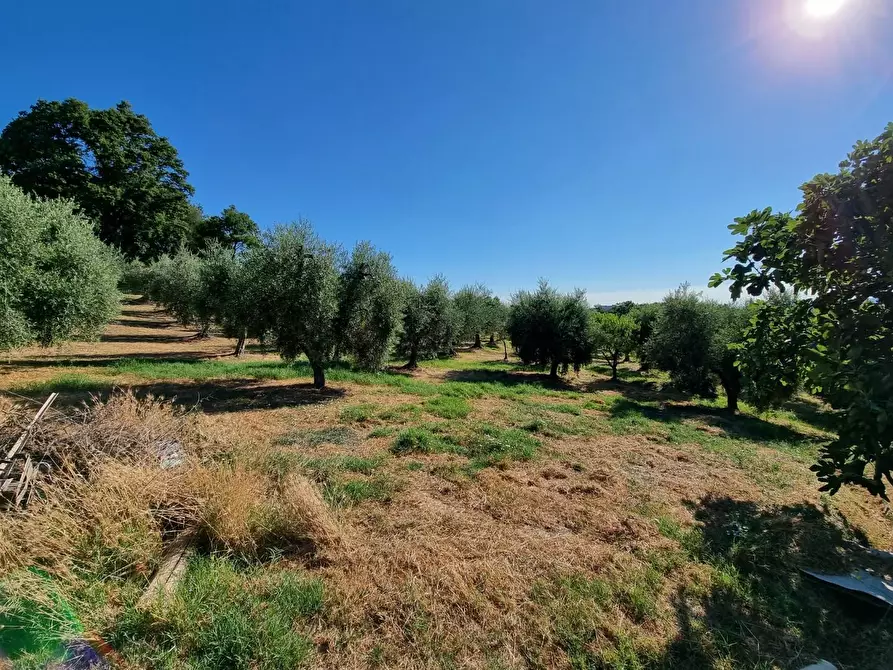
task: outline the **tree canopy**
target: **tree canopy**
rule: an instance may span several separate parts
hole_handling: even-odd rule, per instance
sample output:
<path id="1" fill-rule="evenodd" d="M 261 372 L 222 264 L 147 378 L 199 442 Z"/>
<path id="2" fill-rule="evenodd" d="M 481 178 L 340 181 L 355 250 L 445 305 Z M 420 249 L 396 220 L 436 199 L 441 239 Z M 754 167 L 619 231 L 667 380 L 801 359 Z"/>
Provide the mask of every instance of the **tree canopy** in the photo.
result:
<path id="1" fill-rule="evenodd" d="M 491 320 L 491 292 L 482 284 L 475 284 L 464 287 L 455 293 L 454 300 L 456 319 L 456 335 L 462 341 L 473 341 L 476 348 L 481 347 L 481 333 L 486 331 Z"/>
<path id="2" fill-rule="evenodd" d="M 839 411 L 838 438 L 825 448 L 815 469 L 825 491 L 835 492 L 844 484 L 858 484 L 878 495 L 885 495 L 885 483 L 893 483 L 893 275 L 893 123 L 877 139 L 858 142 L 835 174 L 820 174 L 801 187 L 803 197 L 795 215 L 774 212 L 769 208 L 752 212 L 729 225 L 731 233 L 742 237 L 725 256 L 735 264 L 710 279 L 713 286 L 729 280 L 732 295 L 759 295 L 770 287 L 795 291 L 801 297 L 808 334 L 793 346 L 810 358 L 809 377 L 812 386 Z M 778 333 L 771 326 L 750 332 L 756 346 L 765 347 L 765 337 Z"/>
<path id="3" fill-rule="evenodd" d="M 258 226 L 247 213 L 239 211 L 233 204 L 223 210 L 221 214 L 205 217 L 196 226 L 196 246 L 201 249 L 211 243 L 216 243 L 229 248 L 234 252 L 246 247 L 258 246 L 260 242 L 260 232 Z"/>
<path id="4" fill-rule="evenodd" d="M 721 384 L 726 394 L 728 409 L 736 410 L 741 388 L 741 376 L 736 364 L 736 353 L 730 346 L 740 335 L 748 315 L 744 308 L 720 304 L 704 299 L 701 294 L 684 285 L 666 297 L 654 325 L 654 330 L 648 346 L 648 357 L 657 367 L 670 373 L 672 384 L 683 392 L 712 397 L 716 395 L 717 381 Z"/>
<path id="5" fill-rule="evenodd" d="M 37 342 L 45 347 L 69 339 L 88 339 L 96 336 L 109 320 L 117 314 L 120 302 L 117 286 L 121 265 L 113 252 L 94 236 L 91 223 L 74 210 L 70 202 L 58 200 L 34 200 L 7 179 L 0 175 L 0 350 Z"/>
<path id="6" fill-rule="evenodd" d="M 562 295 L 542 280 L 536 292 L 521 291 L 514 296 L 510 307 L 507 328 L 514 348 L 523 363 L 549 367 L 551 378 L 557 378 L 559 367 L 573 365 L 576 369 L 592 360 L 592 345 L 589 318 L 589 309 L 582 291 Z"/>
<path id="7" fill-rule="evenodd" d="M 601 358 L 612 368 L 612 380 L 616 381 L 618 377 L 617 369 L 619 364 L 635 347 L 638 324 L 627 314 L 595 312 L 591 314 L 593 345 L 594 354 Z"/>
<path id="8" fill-rule="evenodd" d="M 450 353 L 454 342 L 456 317 L 448 282 L 441 276 L 436 276 L 423 287 L 419 287 L 411 282 L 404 282 L 404 299 L 402 328 L 397 345 L 397 353 L 407 358 L 407 368 L 416 368 L 419 359 L 430 358 Z"/>
<path id="9" fill-rule="evenodd" d="M 109 109 L 91 109 L 86 103 L 72 98 L 62 101 L 40 100 L 10 122 L 0 135 L 0 169 L 29 194 L 42 197 L 72 199 L 83 213 L 96 222 L 99 239 L 121 250 L 125 257 L 149 260 L 174 251 L 192 236 L 191 226 L 195 222 L 188 202 L 194 191 L 187 180 L 188 174 L 173 145 L 165 138 L 157 135 L 146 117 L 134 112 L 129 103 L 121 102 Z"/>

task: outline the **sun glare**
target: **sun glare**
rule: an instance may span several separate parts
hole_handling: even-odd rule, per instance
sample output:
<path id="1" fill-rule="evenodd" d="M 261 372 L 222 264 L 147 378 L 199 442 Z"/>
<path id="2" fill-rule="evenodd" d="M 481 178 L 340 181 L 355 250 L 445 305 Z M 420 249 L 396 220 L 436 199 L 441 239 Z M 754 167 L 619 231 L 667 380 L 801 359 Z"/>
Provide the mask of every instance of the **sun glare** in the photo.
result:
<path id="1" fill-rule="evenodd" d="M 846 0 L 805 0 L 804 11 L 809 16 L 818 19 L 825 19 L 830 17 L 837 13 L 845 4 Z"/>

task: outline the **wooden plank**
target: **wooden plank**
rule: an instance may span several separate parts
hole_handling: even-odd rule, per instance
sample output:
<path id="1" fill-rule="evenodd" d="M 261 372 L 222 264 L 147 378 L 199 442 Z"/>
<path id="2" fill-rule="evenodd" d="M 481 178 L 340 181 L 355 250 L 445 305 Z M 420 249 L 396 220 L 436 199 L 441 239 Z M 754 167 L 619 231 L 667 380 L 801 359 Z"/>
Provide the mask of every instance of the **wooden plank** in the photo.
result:
<path id="1" fill-rule="evenodd" d="M 137 608 L 147 608 L 159 601 L 163 602 L 173 594 L 177 584 L 187 569 L 189 555 L 192 553 L 192 546 L 196 538 L 197 532 L 195 528 L 187 528 L 170 543 L 162 559 L 162 563 L 146 590 L 137 603 Z"/>
<path id="2" fill-rule="evenodd" d="M 30 493 L 33 487 L 36 476 L 37 470 L 30 458 L 26 456 L 25 461 L 22 467 L 22 473 L 19 481 L 19 485 L 16 491 L 14 504 L 17 508 L 21 506 L 26 497 L 30 498 Z"/>
<path id="3" fill-rule="evenodd" d="M 40 408 L 35 416 L 7 454 L 4 462 L 0 462 L 0 478 L 2 478 L 6 473 L 11 464 L 10 463 L 14 457 L 24 446 L 30 436 L 33 429 L 56 399 L 59 394 L 54 392 L 47 399 Z"/>

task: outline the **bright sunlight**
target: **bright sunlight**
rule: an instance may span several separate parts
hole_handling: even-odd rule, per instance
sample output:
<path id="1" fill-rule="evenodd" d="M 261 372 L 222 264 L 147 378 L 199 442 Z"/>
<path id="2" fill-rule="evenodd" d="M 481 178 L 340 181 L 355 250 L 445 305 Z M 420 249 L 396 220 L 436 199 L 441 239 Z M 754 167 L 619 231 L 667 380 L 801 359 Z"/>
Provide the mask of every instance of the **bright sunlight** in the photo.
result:
<path id="1" fill-rule="evenodd" d="M 825 19 L 829 18 L 838 12 L 845 4 L 846 0 L 806 0 L 804 7 L 805 13 L 809 16 L 818 19 Z"/>

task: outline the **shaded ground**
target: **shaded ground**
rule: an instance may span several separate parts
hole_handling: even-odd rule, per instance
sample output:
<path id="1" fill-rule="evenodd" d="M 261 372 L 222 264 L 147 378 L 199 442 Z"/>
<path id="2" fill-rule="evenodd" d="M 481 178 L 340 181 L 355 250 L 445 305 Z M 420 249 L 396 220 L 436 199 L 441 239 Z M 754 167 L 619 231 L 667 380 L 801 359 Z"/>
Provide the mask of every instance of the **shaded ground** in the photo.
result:
<path id="1" fill-rule="evenodd" d="M 800 567 L 831 569 L 853 561 L 851 543 L 893 549 L 893 517 L 888 506 L 858 490 L 844 490 L 834 497 L 821 496 L 809 467 L 831 424 L 823 406 L 806 397 L 773 414 L 725 413 L 722 400 L 691 399 L 662 388 L 663 378 L 625 366 L 617 383 L 599 366 L 554 382 L 538 371 L 502 359 L 502 347 L 468 351 L 451 360 L 427 362 L 414 373 L 359 374 L 344 366 L 330 370 L 327 391 L 312 390 L 306 365 L 289 366 L 253 347 L 244 359 L 231 358 L 232 342 L 221 338 L 196 339 L 151 307 L 134 301 L 98 344 L 77 344 L 53 351 L 27 350 L 0 364 L 0 389 L 37 399 L 54 390 L 64 393 L 62 407 L 123 387 L 197 407 L 198 435 L 226 461 L 275 477 L 296 470 L 315 481 L 352 540 L 345 552 L 325 562 L 307 562 L 299 555 L 284 555 L 288 569 L 320 581 L 325 593 L 318 610 L 298 624 L 313 644 L 307 664 L 317 667 L 797 668 L 824 657 L 843 668 L 885 668 L 893 666 L 893 619 L 859 607 L 801 576 Z M 103 631 L 132 662 L 145 667 L 179 667 L 160 661 L 165 642 L 152 637 L 160 622 L 114 621 Z"/>

